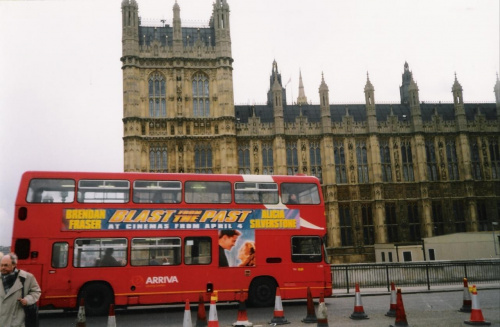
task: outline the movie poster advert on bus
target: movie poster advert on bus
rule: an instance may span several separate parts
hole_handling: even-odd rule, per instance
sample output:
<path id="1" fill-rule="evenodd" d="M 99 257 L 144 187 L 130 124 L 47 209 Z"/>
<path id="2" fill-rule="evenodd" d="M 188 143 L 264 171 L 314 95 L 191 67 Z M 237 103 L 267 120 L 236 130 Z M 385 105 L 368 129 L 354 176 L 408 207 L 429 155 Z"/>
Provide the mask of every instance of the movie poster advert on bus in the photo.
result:
<path id="1" fill-rule="evenodd" d="M 153 209 L 64 209 L 62 231 L 92 230 L 156 230 L 215 229 L 219 230 L 226 229 L 251 230 L 262 229 L 300 229 L 300 214 L 298 209 L 259 209 L 255 210 L 249 209 L 230 210 L 212 209 L 167 209 L 163 210 Z"/>
<path id="2" fill-rule="evenodd" d="M 299 210 L 293 209 L 224 210 L 214 209 L 167 209 L 163 210 L 153 209 L 64 209 L 62 231 L 79 231 L 134 230 L 138 231 L 167 230 L 218 230 L 219 248 L 219 267 L 255 266 L 255 229 L 300 229 L 300 215 Z"/>
<path id="3" fill-rule="evenodd" d="M 254 230 L 245 230 L 225 229 L 223 230 L 219 230 L 218 240 L 219 246 L 219 267 L 238 267 L 255 266 L 255 256 L 256 252 L 255 241 L 255 234 Z"/>

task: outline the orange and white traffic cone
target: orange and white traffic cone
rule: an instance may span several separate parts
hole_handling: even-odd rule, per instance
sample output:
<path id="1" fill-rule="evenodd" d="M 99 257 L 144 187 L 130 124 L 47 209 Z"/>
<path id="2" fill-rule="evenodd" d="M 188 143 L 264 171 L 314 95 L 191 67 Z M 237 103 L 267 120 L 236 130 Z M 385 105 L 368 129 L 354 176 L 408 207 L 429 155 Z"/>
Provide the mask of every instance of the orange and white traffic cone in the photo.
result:
<path id="1" fill-rule="evenodd" d="M 109 311 L 108 319 L 107 323 L 107 327 L 116 327 L 116 319 L 115 315 L 114 304 L 110 304 Z"/>
<path id="2" fill-rule="evenodd" d="M 390 303 L 390 308 L 388 312 L 385 315 L 389 317 L 394 317 L 396 316 L 397 302 L 397 296 L 394 282 L 391 282 L 391 286 Z"/>
<path id="3" fill-rule="evenodd" d="M 211 299 L 209 313 L 208 327 L 219 327 L 216 305 L 217 295 L 211 297 Z"/>
<path id="4" fill-rule="evenodd" d="M 280 289 L 281 288 L 277 287 L 276 292 L 275 300 L 274 315 L 270 323 L 270 324 L 281 325 L 285 324 L 289 324 L 290 322 L 286 320 L 285 315 L 284 317 L 284 312 L 281 300 Z"/>
<path id="5" fill-rule="evenodd" d="M 329 327 L 328 322 L 328 317 L 326 305 L 324 301 L 323 294 L 324 293 L 321 293 L 320 300 L 318 308 L 317 323 L 317 327 Z"/>
<path id="6" fill-rule="evenodd" d="M 307 289 L 307 313 L 306 317 L 301 321 L 304 323 L 316 323 L 318 320 L 315 312 L 313 300 L 310 288 L 309 286 Z"/>
<path id="7" fill-rule="evenodd" d="M 80 301 L 80 304 L 78 312 L 77 317 L 76 327 L 86 327 L 86 322 L 85 309 L 84 298 L 82 297 Z"/>
<path id="8" fill-rule="evenodd" d="M 185 303 L 185 307 L 183 323 L 183 327 L 192 327 L 192 321 L 191 317 L 190 304 L 188 299 L 186 299 Z"/>
<path id="9" fill-rule="evenodd" d="M 399 287 L 397 290 L 397 308 L 396 313 L 395 324 L 394 325 L 390 325 L 390 327 L 405 327 L 409 326 L 407 320 L 406 316 L 403 302 L 402 297 L 401 290 Z"/>
<path id="10" fill-rule="evenodd" d="M 206 311 L 204 303 L 204 297 L 202 293 L 200 293 L 199 298 L 198 308 L 197 315 L 196 327 L 207 327 L 207 322 Z"/>
<path id="11" fill-rule="evenodd" d="M 471 312 L 471 303 L 472 305 L 470 292 L 469 290 L 467 278 L 463 278 L 464 289 L 463 292 L 463 304 L 459 311 L 462 312 Z"/>
<path id="12" fill-rule="evenodd" d="M 245 299 L 246 301 L 245 293 L 241 290 L 239 302 L 239 306 L 237 320 L 233 325 L 233 326 L 238 327 L 248 327 L 253 326 L 253 322 L 252 324 L 248 319 L 246 308 Z"/>
<path id="13" fill-rule="evenodd" d="M 485 321 L 481 310 L 479 305 L 479 301 L 477 297 L 477 290 L 475 285 L 473 285 L 470 289 L 470 290 L 472 301 L 470 319 L 469 321 L 464 321 L 465 324 L 470 325 L 491 325 L 491 322 Z"/>
<path id="14" fill-rule="evenodd" d="M 360 292 L 359 285 L 357 282 L 355 285 L 355 303 L 354 310 L 350 317 L 352 319 L 358 320 L 363 319 L 368 319 L 368 316 L 365 314 L 362 302 Z"/>

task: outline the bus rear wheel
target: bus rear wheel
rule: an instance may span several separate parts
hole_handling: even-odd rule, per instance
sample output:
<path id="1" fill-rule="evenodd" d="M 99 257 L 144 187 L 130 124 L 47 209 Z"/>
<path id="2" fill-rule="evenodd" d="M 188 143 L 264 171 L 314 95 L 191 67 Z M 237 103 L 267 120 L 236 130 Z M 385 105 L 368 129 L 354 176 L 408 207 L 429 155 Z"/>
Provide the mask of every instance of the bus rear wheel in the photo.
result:
<path id="1" fill-rule="evenodd" d="M 277 285 L 276 281 L 272 278 L 268 277 L 261 277 L 252 281 L 249 290 L 249 304 L 256 307 L 268 307 L 273 305 L 275 301 L 276 291 Z"/>
<path id="2" fill-rule="evenodd" d="M 80 298 L 84 298 L 85 309 L 85 313 L 90 316 L 100 316 L 108 314 L 110 304 L 113 303 L 113 292 L 111 288 L 107 284 L 103 283 L 92 283 L 85 285 L 80 294 Z"/>

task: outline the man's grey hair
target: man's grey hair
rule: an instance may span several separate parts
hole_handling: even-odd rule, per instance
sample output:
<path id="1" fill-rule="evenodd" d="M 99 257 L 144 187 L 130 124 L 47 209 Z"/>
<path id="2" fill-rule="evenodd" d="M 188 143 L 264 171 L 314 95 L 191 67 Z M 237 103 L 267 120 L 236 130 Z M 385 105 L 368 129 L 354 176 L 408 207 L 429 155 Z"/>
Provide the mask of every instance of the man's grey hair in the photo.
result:
<path id="1" fill-rule="evenodd" d="M 12 264 L 17 266 L 18 258 L 18 257 L 15 253 L 11 252 L 11 253 L 6 254 L 11 258 Z"/>

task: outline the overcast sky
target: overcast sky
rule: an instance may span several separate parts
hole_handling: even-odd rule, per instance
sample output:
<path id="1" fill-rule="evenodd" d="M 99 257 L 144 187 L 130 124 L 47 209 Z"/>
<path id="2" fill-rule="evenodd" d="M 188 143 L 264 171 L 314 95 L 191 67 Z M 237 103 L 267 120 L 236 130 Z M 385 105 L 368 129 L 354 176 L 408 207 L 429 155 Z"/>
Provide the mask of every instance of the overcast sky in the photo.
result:
<path id="1" fill-rule="evenodd" d="M 302 73 L 306 95 L 311 102 L 319 104 L 318 91 L 323 71 L 332 103 L 363 103 L 367 71 L 374 86 L 376 103 L 399 102 L 399 90 L 404 63 L 408 62 L 420 90 L 420 101 L 452 102 L 451 90 L 455 72 L 463 88 L 465 102 L 495 102 L 493 90 L 499 68 L 499 15 L 499 0 L 229 0 L 233 63 L 234 94 L 236 104 L 265 103 L 273 60 L 277 61 L 284 82 L 292 79 L 287 88 L 288 102 L 297 98 L 299 69 Z M 21 174 L 27 170 L 123 171 L 121 37 L 121 0 L 48 0 L 44 1 L 0 0 L 0 188 L 0 245 L 10 244 L 15 198 Z M 207 24 L 211 15 L 213 0 L 178 0 L 183 26 Z M 137 0 L 142 21 L 159 22 L 162 18 L 171 23 L 174 0 Z"/>

